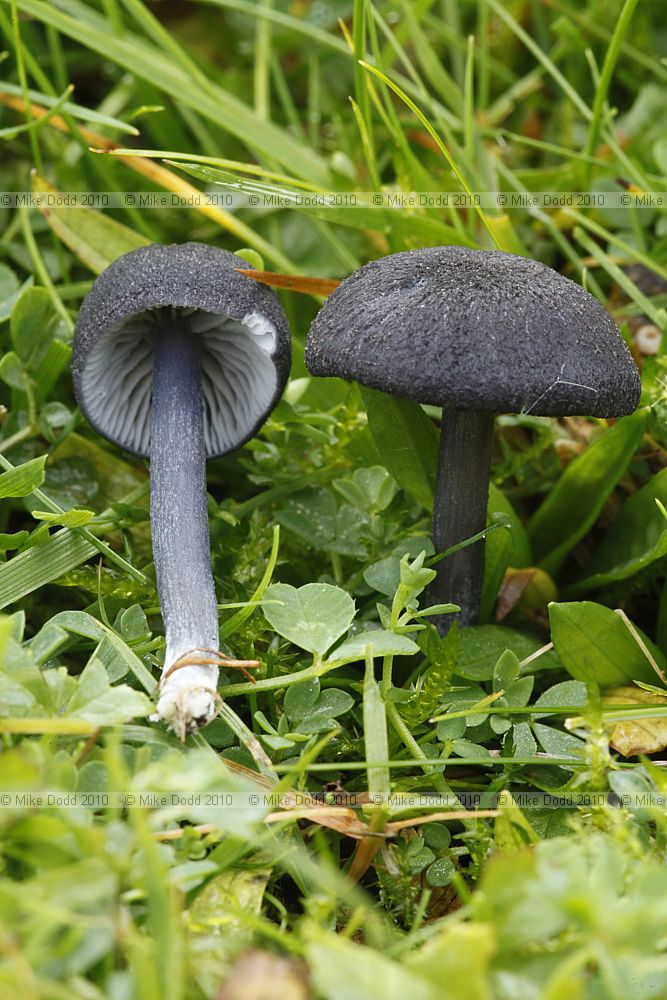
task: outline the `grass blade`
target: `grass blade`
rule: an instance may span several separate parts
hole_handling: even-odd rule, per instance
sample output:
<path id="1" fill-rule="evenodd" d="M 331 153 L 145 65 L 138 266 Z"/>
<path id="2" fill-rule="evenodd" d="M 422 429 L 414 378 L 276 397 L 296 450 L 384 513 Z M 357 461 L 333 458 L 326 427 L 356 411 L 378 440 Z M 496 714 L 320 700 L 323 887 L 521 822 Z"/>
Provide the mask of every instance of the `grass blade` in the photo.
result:
<path id="1" fill-rule="evenodd" d="M 233 191 L 259 195 L 267 200 L 267 204 L 282 208 L 291 208 L 339 225 L 386 234 L 398 234 L 407 239 L 419 238 L 424 241 L 424 245 L 453 244 L 472 246 L 473 241 L 439 220 L 426 215 L 406 213 L 403 209 L 386 206 L 376 206 L 361 200 L 362 194 L 351 195 L 357 200 L 353 205 L 337 204 L 326 198 L 304 197 L 302 192 L 270 185 L 247 179 L 239 179 L 228 173 L 194 163 L 175 163 L 174 165 L 193 176 Z"/>
<path id="2" fill-rule="evenodd" d="M 394 91 L 416 116 L 432 138 L 459 182 L 463 190 L 472 197 L 473 193 L 470 189 L 464 177 L 443 141 L 424 114 L 411 99 L 399 86 L 383 73 L 368 63 L 363 63 L 364 67 L 384 82 L 390 89 Z M 498 246 L 495 234 L 481 206 L 475 205 L 475 211 L 489 234 L 495 246 Z"/>
<path id="3" fill-rule="evenodd" d="M 643 435 L 648 415 L 648 408 L 642 408 L 632 415 L 622 418 L 568 465 L 560 479 L 533 516 L 529 524 L 529 534 L 535 554 L 543 568 L 552 575 L 556 573 L 566 556 L 574 546 L 589 530 L 596 520 L 606 499 L 625 471 Z M 581 512 L 575 521 L 572 516 L 572 511 Z"/>
<path id="4" fill-rule="evenodd" d="M 0 608 L 6 607 L 70 571 L 96 554 L 97 550 L 95 546 L 69 529 L 63 529 L 54 534 L 45 544 L 32 547 L 20 553 L 4 564 L 0 565 Z"/>
<path id="5" fill-rule="evenodd" d="M 122 254 L 146 245 L 150 242 L 142 235 L 114 219 L 90 208 L 55 204 L 40 206 L 39 210 L 57 237 L 97 275 Z M 38 173 L 33 172 L 32 187 L 34 193 L 57 193 L 57 189 Z"/>
<path id="6" fill-rule="evenodd" d="M 379 683 L 375 680 L 372 648 L 369 644 L 366 650 L 366 662 L 363 692 L 363 710 L 365 754 L 368 765 L 368 789 L 371 795 L 389 796 L 390 791 L 390 775 L 389 768 L 385 763 L 389 758 L 385 705 L 380 689 Z"/>
<path id="7" fill-rule="evenodd" d="M 41 0 L 17 0 L 17 6 L 23 12 L 51 26 L 86 47 L 143 78 L 227 131 L 268 158 L 293 167 L 298 175 L 313 181 L 326 182 L 329 177 L 328 167 L 322 158 L 288 132 L 268 121 L 263 121 L 243 102 L 222 88 L 211 82 L 205 91 L 182 69 L 169 58 L 138 37 L 127 32 L 118 38 L 105 19 L 77 0 L 64 0 L 56 7 Z"/>
<path id="8" fill-rule="evenodd" d="M 652 303 L 629 277 L 609 256 L 606 252 L 579 227 L 574 227 L 573 234 L 576 240 L 583 245 L 587 252 L 593 257 L 627 294 L 640 310 L 660 329 L 664 328 L 666 315 L 665 310 L 657 308 Z"/>
<path id="9" fill-rule="evenodd" d="M 103 114 L 66 100 L 62 103 L 61 98 L 51 96 L 40 91 L 28 89 L 27 94 L 30 101 L 38 103 L 48 109 L 58 109 L 76 119 L 82 121 L 112 129 L 131 135 L 139 135 L 139 131 L 132 125 L 119 119 Z M 17 97 L 24 97 L 21 87 L 3 80 L 0 84 L 0 92 Z"/>
<path id="10" fill-rule="evenodd" d="M 615 27 L 607 50 L 602 69 L 599 82 L 595 90 L 595 95 L 587 140 L 584 152 L 588 156 L 593 156 L 598 140 L 602 124 L 603 110 L 622 43 L 628 29 L 635 10 L 637 6 L 638 0 L 626 0 Z M 591 175 L 591 167 L 588 163 L 585 173 L 584 191 L 589 188 Z"/>
<path id="11" fill-rule="evenodd" d="M 486 0 L 486 2 L 498 16 L 542 65 L 557 83 L 563 92 L 577 108 L 586 120 L 590 121 L 592 117 L 592 112 L 574 88 L 549 57 L 503 6 L 496 0 Z"/>
<path id="12" fill-rule="evenodd" d="M 280 527 L 275 525 L 271 551 L 265 572 L 257 588 L 250 598 L 248 604 L 220 626 L 220 641 L 223 642 L 242 626 L 246 620 L 250 617 L 263 596 L 271 581 L 278 557 L 280 534 Z"/>

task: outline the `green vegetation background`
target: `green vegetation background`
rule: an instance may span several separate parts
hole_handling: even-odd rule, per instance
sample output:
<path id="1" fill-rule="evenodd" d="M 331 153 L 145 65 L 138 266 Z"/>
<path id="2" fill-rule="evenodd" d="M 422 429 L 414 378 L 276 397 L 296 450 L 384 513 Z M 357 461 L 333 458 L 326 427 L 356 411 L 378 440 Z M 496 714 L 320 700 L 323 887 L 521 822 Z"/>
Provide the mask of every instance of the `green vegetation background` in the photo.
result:
<path id="1" fill-rule="evenodd" d="M 600 195 L 667 190 L 667 26 L 662 6 L 649 0 L 354 0 L 208 0 L 204 3 L 2 0 L 2 190 L 281 194 L 290 207 L 125 208 L 6 205 L 0 197 L 0 608 L 0 806 L 0 992 L 3 998 L 205 998 L 246 996 L 257 983 L 284 997 L 365 998 L 655 998 L 667 996 L 664 770 L 667 650 L 667 414 L 662 343 L 667 297 L 667 195 L 647 206 L 607 207 Z M 148 719 L 164 646 L 150 553 L 146 468 L 101 440 L 77 412 L 68 373 L 73 320 L 93 277 L 120 254 L 141 244 L 194 239 L 253 254 L 257 265 L 300 278 L 341 279 L 371 257 L 431 244 L 495 247 L 540 259 L 588 288 L 613 313 L 642 371 L 644 394 L 637 414 L 614 422 L 502 415 L 496 423 L 483 624 L 442 641 L 420 616 L 421 594 L 432 576 L 429 529 L 439 414 L 340 383 L 308 380 L 301 347 L 324 288 L 280 293 L 294 332 L 295 360 L 288 392 L 253 442 L 208 466 L 209 512 L 224 649 L 262 661 L 255 687 L 232 674 L 222 677 L 223 715 L 184 746 Z M 301 192 L 357 192 L 585 192 L 589 198 L 551 209 L 393 208 L 358 198 L 356 205 L 297 203 Z M 425 804 L 372 805 L 389 794 L 449 797 L 436 816 Z M 493 808 L 475 818 L 459 813 L 471 792 Z M 340 786 L 358 797 L 357 811 L 334 809 Z M 552 794 L 562 805 L 525 804 L 528 793 Z"/>

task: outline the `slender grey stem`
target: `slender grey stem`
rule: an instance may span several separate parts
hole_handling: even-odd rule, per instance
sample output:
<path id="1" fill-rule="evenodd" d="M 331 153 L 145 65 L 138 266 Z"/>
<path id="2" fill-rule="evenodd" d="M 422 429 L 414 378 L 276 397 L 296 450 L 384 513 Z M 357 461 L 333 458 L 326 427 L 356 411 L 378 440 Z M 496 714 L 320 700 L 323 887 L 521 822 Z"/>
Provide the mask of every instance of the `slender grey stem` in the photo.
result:
<path id="1" fill-rule="evenodd" d="M 485 412 L 451 410 L 444 411 L 432 527 L 433 542 L 438 553 L 484 530 L 487 522 L 488 492 L 494 424 L 494 414 Z M 484 541 L 480 540 L 436 564 L 437 575 L 429 589 L 429 602 L 434 603 L 456 603 L 462 608 L 460 614 L 434 616 L 434 622 L 441 634 L 445 635 L 454 620 L 458 620 L 461 626 L 477 624 L 479 620 L 484 568 Z"/>
<path id="2" fill-rule="evenodd" d="M 150 513 L 154 563 L 167 643 L 165 667 L 194 648 L 218 649 L 218 613 L 211 565 L 205 470 L 205 456 L 199 356 L 196 338 L 186 329 L 179 329 L 177 318 L 167 322 L 156 331 L 153 378 L 150 477 L 151 490 Z"/>

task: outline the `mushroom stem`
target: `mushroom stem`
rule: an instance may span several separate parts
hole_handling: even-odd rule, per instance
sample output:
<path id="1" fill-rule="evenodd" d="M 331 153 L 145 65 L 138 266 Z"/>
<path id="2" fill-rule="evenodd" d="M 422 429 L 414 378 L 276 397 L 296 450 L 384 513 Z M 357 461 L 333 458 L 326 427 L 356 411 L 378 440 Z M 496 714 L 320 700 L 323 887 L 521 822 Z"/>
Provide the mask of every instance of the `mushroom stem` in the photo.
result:
<path id="1" fill-rule="evenodd" d="M 447 409 L 443 413 L 439 462 L 433 512 L 432 535 L 435 549 L 439 553 L 482 531 L 487 524 L 488 492 L 495 416 L 488 412 Z M 445 635 L 455 620 L 463 627 L 479 623 L 484 567 L 484 540 L 479 540 L 436 564 L 437 575 L 429 589 L 429 599 L 433 604 L 455 603 L 461 607 L 461 612 L 453 615 L 437 615 L 432 618 L 441 635 Z"/>
<path id="2" fill-rule="evenodd" d="M 214 717 L 218 668 L 213 664 L 193 664 L 171 672 L 172 665 L 191 650 L 217 649 L 219 640 L 217 603 L 211 565 L 209 525 L 208 520 L 200 363 L 197 338 L 187 331 L 180 330 L 177 317 L 172 317 L 160 325 L 155 337 L 151 419 L 150 512 L 154 564 L 167 644 L 157 714 L 183 735 Z"/>

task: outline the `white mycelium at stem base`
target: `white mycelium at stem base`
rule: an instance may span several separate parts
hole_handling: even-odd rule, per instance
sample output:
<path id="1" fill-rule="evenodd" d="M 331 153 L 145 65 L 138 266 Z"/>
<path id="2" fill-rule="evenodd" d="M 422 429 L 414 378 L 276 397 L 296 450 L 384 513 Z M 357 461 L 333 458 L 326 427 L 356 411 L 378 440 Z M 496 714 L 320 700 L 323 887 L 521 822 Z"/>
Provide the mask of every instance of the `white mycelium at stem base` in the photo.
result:
<path id="1" fill-rule="evenodd" d="M 201 309 L 164 307 L 144 311 L 101 335 L 89 355 L 81 380 L 89 417 L 139 453 L 150 454 L 151 484 L 151 528 L 154 562 L 167 646 L 155 720 L 163 720 L 181 736 L 211 721 L 216 713 L 219 639 L 216 597 L 211 565 L 205 470 L 207 455 L 221 454 L 246 439 L 270 407 L 279 381 L 274 358 L 278 332 L 269 318 L 260 312 L 246 313 L 239 319 Z"/>
<path id="2" fill-rule="evenodd" d="M 227 251 L 200 243 L 151 244 L 122 255 L 100 274 L 81 304 L 74 331 L 72 373 L 77 400 L 90 423 L 110 442 L 151 461 L 151 522 L 155 569 L 166 637 L 166 653 L 155 718 L 165 720 L 181 737 L 212 719 L 216 712 L 218 664 L 244 669 L 249 663 L 220 656 L 216 597 L 211 567 L 204 463 L 240 447 L 256 433 L 280 398 L 290 371 L 290 332 L 286 317 L 274 292 L 238 271 L 252 265 Z"/>
<path id="3" fill-rule="evenodd" d="M 158 332 L 155 339 L 152 394 L 150 475 L 151 485 L 150 513 L 154 563 L 167 642 L 164 672 L 157 709 L 158 717 L 181 726 L 187 731 L 209 722 L 216 713 L 217 665 L 193 665 L 173 668 L 179 659 L 196 651 L 216 650 L 218 646 L 218 614 L 211 564 L 206 485 L 201 377 L 198 340 L 190 331 L 183 331 L 177 317 L 172 317 Z"/>

